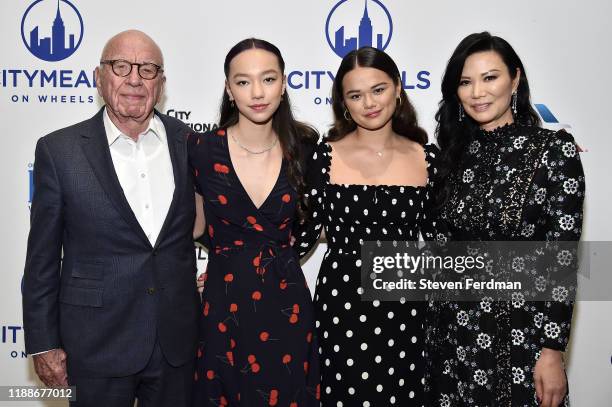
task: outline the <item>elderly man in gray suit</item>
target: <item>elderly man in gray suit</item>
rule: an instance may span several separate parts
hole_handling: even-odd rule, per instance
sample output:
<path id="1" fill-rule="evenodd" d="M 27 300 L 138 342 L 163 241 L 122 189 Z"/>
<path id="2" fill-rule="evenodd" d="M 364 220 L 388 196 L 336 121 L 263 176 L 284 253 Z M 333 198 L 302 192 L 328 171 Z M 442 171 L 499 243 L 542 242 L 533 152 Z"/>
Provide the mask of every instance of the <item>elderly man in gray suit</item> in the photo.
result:
<path id="1" fill-rule="evenodd" d="M 194 217 L 194 194 L 188 170 L 185 138 L 191 129 L 179 121 L 153 110 L 162 95 L 165 80 L 162 53 L 154 41 L 144 33 L 131 30 L 115 35 L 104 47 L 100 63 L 95 72 L 98 91 L 107 104 L 92 118 L 42 137 L 36 147 L 34 173 L 35 190 L 31 212 L 31 224 L 24 277 L 23 310 L 26 350 L 32 357 L 37 374 L 47 386 L 76 385 L 76 406 L 133 406 L 136 398 L 141 406 L 188 406 L 193 377 L 199 300 L 195 286 L 196 269 L 192 236 Z"/>

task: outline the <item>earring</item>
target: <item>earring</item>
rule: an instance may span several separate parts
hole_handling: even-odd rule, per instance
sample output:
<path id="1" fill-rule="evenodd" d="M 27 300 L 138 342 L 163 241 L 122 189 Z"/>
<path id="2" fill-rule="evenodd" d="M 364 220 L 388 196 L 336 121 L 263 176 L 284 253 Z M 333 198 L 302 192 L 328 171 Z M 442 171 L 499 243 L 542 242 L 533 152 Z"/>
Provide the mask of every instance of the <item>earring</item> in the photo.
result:
<path id="1" fill-rule="evenodd" d="M 462 122 L 464 117 L 464 111 L 461 103 L 459 103 L 459 114 L 458 118 L 459 122 Z"/>
<path id="2" fill-rule="evenodd" d="M 402 105 L 402 98 L 401 93 L 400 93 L 397 98 L 397 103 L 398 107 L 401 107 Z"/>
<path id="3" fill-rule="evenodd" d="M 515 115 L 517 114 L 517 99 L 518 99 L 517 95 L 517 91 L 514 91 L 512 95 L 512 110 Z"/>
<path id="4" fill-rule="evenodd" d="M 352 122 L 352 119 L 349 112 L 348 113 L 348 109 L 345 108 L 344 113 L 343 115 L 346 120 L 350 122 L 351 120 Z"/>
<path id="5" fill-rule="evenodd" d="M 235 104 L 233 99 L 230 100 L 230 105 L 232 108 L 235 107 Z"/>

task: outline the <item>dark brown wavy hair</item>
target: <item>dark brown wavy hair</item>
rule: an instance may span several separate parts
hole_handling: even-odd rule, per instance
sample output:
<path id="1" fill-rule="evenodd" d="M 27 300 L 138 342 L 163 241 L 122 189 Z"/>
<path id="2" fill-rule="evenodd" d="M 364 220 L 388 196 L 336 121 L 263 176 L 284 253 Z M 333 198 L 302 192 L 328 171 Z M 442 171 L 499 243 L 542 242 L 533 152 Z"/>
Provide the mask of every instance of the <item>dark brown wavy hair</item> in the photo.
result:
<path id="1" fill-rule="evenodd" d="M 355 122 L 344 117 L 345 107 L 343 94 L 344 94 L 342 82 L 346 74 L 357 67 L 366 67 L 378 69 L 386 73 L 397 87 L 400 82 L 400 73 L 398 67 L 390 56 L 384 52 L 372 47 L 363 47 L 348 53 L 343 59 L 334 80 L 332 90 L 332 104 L 334 115 L 334 126 L 329 130 L 328 141 L 338 141 L 357 128 Z M 419 126 L 416 112 L 403 87 L 400 94 L 401 103 L 399 103 L 392 117 L 392 128 L 395 133 L 414 141 L 422 145 L 426 143 L 428 138 L 426 132 Z"/>
<path id="2" fill-rule="evenodd" d="M 279 138 L 284 158 L 288 165 L 288 175 L 289 181 L 298 194 L 297 213 L 300 220 L 305 219 L 306 205 L 304 195 L 306 186 L 304 178 L 305 174 L 305 164 L 313 145 L 317 142 L 319 135 L 316 129 L 309 125 L 296 120 L 293 115 L 289 95 L 286 91 L 272 119 L 272 126 Z M 280 51 L 276 46 L 265 40 L 253 38 L 249 38 L 241 41 L 232 47 L 226 56 L 224 64 L 224 71 L 226 78 L 228 78 L 231 61 L 239 54 L 250 49 L 260 49 L 275 54 L 282 74 L 285 70 L 285 63 Z M 220 109 L 219 127 L 226 128 L 239 122 L 239 110 L 232 104 L 226 91 L 224 89 Z"/>

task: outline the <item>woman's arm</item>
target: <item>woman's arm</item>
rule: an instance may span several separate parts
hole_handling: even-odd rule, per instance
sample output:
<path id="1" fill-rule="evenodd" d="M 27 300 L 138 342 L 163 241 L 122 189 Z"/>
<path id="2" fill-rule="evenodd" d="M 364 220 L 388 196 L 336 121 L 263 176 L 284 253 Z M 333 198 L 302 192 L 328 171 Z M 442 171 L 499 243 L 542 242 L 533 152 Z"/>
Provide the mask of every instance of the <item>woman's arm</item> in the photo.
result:
<path id="1" fill-rule="evenodd" d="M 196 240 L 204 234 L 206 221 L 205 222 L 204 205 L 203 196 L 196 192 L 195 195 L 195 212 L 196 214 L 193 231 L 193 239 Z"/>
<path id="2" fill-rule="evenodd" d="M 304 181 L 306 185 L 305 190 L 305 199 L 307 203 L 306 214 L 306 219 L 300 221 L 296 221 L 293 227 L 294 249 L 300 258 L 306 256 L 315 246 L 321 235 L 323 228 L 322 220 L 323 216 L 322 198 L 324 185 L 321 175 L 324 163 L 325 153 L 319 143 L 312 151 L 307 154 L 307 158 L 305 162 L 306 168 Z"/>
<path id="3" fill-rule="evenodd" d="M 546 208 L 547 241 L 578 241 L 581 236 L 585 190 L 584 174 L 576 144 L 572 136 L 564 131 L 559 131 L 553 136 L 551 144 L 543 160 L 548 170 L 548 179 Z M 543 303 L 544 311 L 540 341 L 542 349 L 534 370 L 534 379 L 537 396 L 543 407 L 557 407 L 563 400 L 567 392 L 567 383 L 562 354 L 569 340 L 573 308 L 572 299 L 552 295 L 551 299 Z M 566 284 L 566 279 L 558 278 L 561 274 L 575 276 L 577 265 L 575 260 L 568 265 L 553 265 L 549 274 L 549 281 L 557 283 L 548 291 L 570 292 L 573 287 L 566 287 L 558 283 Z M 572 271 L 566 268 L 573 267 Z"/>

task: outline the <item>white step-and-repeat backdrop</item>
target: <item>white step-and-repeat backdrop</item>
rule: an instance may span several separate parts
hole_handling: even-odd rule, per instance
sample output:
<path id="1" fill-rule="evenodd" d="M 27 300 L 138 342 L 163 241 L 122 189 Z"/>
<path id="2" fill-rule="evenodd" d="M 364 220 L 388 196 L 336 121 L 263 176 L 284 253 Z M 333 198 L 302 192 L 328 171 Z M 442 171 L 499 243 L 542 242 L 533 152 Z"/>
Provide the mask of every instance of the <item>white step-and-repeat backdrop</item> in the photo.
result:
<path id="1" fill-rule="evenodd" d="M 38 385 L 24 349 L 21 310 L 21 284 L 29 222 L 29 205 L 32 192 L 32 165 L 35 142 L 41 135 L 92 116 L 101 106 L 92 75 L 105 41 L 115 33 L 130 28 L 142 29 L 153 37 L 164 51 L 167 80 L 166 93 L 158 110 L 183 120 L 199 132 L 210 128 L 215 123 L 224 80 L 222 63 L 229 48 L 243 38 L 254 36 L 272 41 L 282 50 L 287 64 L 287 79 L 297 116 L 325 131 L 331 122 L 330 87 L 342 53 L 342 46 L 356 41 L 366 2 L 369 19 L 365 35 L 394 58 L 402 72 L 403 83 L 420 116 L 421 124 L 433 135 L 435 110 L 440 96 L 440 81 L 448 57 L 461 38 L 470 33 L 487 30 L 510 41 L 524 61 L 533 91 L 533 102 L 549 128 L 568 128 L 587 152 L 582 154 L 587 180 L 587 198 L 584 240 L 609 241 L 612 222 L 609 212 L 612 141 L 603 109 L 609 106 L 612 89 L 609 70 L 612 60 L 607 43 L 612 36 L 612 3 L 608 0 L 565 1 L 551 0 L 480 1 L 416 0 L 253 0 L 213 1 L 181 0 L 168 1 L 2 0 L 0 18 L 0 130 L 1 138 L 0 165 L 2 198 L 0 202 L 2 278 L 0 285 L 0 385 Z M 572 342 L 568 354 L 570 386 L 573 406 L 584 407 L 612 406 L 612 302 L 580 302 L 575 311 Z M 312 288 L 323 250 L 322 245 L 304 266 Z M 63 53 L 49 52 L 57 47 L 63 48 Z"/>

